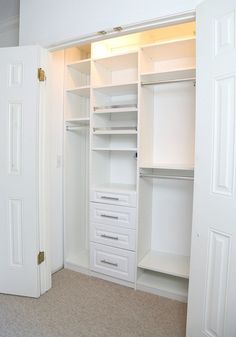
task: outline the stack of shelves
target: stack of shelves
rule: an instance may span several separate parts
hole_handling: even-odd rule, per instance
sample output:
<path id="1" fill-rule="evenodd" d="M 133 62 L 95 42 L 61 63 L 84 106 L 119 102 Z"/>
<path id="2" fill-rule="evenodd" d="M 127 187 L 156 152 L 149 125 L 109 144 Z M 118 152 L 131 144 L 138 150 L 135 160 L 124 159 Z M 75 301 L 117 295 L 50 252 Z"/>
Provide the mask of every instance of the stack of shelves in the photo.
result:
<path id="1" fill-rule="evenodd" d="M 66 54 L 65 81 L 64 116 L 65 128 L 65 138 L 64 136 L 65 156 L 64 168 L 65 174 L 64 184 L 65 202 L 65 212 L 64 216 L 65 226 L 65 245 L 64 249 L 65 259 L 65 266 L 76 271 L 88 272 L 89 268 L 89 234 L 88 227 L 89 199 L 89 165 L 90 143 L 90 89 L 91 71 L 90 46 L 85 49 L 79 47 L 70 49 Z"/>
<path id="2" fill-rule="evenodd" d="M 91 211 L 90 236 L 91 240 L 90 246 L 91 250 L 90 260 L 92 270 L 112 277 L 130 282 L 135 282 L 136 230 L 136 202 L 137 188 L 136 181 L 137 163 L 136 159 L 137 145 L 138 81 L 138 53 L 129 53 L 110 57 L 97 59 L 93 62 L 93 84 L 92 89 L 93 93 L 92 130 L 92 164 L 99 170 L 92 170 Z"/>
<path id="3" fill-rule="evenodd" d="M 195 77 L 195 40 L 190 38 L 180 40 L 164 42 L 143 47 L 141 51 L 141 72 L 140 79 L 142 87 L 140 97 L 141 104 L 140 111 L 141 120 L 140 129 L 140 158 L 139 162 L 140 182 L 139 202 L 140 206 L 139 217 L 139 230 L 138 271 L 137 288 L 146 290 L 183 301 L 187 301 L 192 210 L 192 205 L 194 170 L 194 125 L 195 117 L 194 113 L 195 91 L 194 85 Z"/>

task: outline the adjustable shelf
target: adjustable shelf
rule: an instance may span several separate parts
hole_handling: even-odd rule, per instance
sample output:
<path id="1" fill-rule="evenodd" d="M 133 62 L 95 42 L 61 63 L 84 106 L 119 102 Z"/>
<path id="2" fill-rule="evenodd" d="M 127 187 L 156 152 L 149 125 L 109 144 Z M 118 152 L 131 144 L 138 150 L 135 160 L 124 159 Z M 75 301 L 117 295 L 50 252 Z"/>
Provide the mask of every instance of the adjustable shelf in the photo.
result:
<path id="1" fill-rule="evenodd" d="M 107 114 L 112 113 L 110 114 L 120 113 L 137 112 L 138 110 L 139 109 L 135 106 L 130 106 L 132 107 L 101 107 L 103 108 L 98 107 L 94 107 L 94 114 Z"/>
<path id="2" fill-rule="evenodd" d="M 85 60 L 81 60 L 74 62 L 69 63 L 68 62 L 67 67 L 72 68 L 80 72 L 81 73 L 83 73 L 89 75 L 90 73 L 91 63 L 91 59 L 83 59 Z"/>
<path id="3" fill-rule="evenodd" d="M 65 121 L 66 123 L 81 124 L 89 124 L 90 120 L 90 118 L 88 117 L 85 117 L 81 118 L 74 118 L 68 119 Z"/>
<path id="4" fill-rule="evenodd" d="M 79 86 L 81 87 L 70 88 L 66 90 L 67 93 L 71 93 L 76 95 L 88 98 L 90 97 L 90 86 Z"/>
<path id="5" fill-rule="evenodd" d="M 137 148 L 104 148 L 106 147 L 102 148 L 103 147 L 99 148 L 98 147 L 96 148 L 91 149 L 94 151 L 111 151 L 126 152 L 137 152 Z"/>
<path id="6" fill-rule="evenodd" d="M 145 255 L 143 259 L 139 262 L 138 267 L 145 269 L 163 273 L 183 278 L 189 278 L 189 257 L 180 255 L 172 254 L 156 251 L 151 250 Z"/>
<path id="7" fill-rule="evenodd" d="M 135 128 L 120 128 L 116 127 L 118 128 L 94 128 L 93 134 L 96 135 L 136 135 L 137 133 L 137 129 Z"/>
<path id="8" fill-rule="evenodd" d="M 155 169 L 172 170 L 178 170 L 189 171 L 193 171 L 194 169 L 194 165 L 180 164 L 175 164 L 165 163 L 155 164 L 149 163 L 151 164 L 140 164 L 140 168 L 143 169 Z"/>
<path id="9" fill-rule="evenodd" d="M 98 57 L 94 59 L 94 62 L 98 63 L 111 70 L 121 70 L 129 68 L 137 68 L 138 64 L 138 55 L 137 51 L 132 51 L 134 52 L 128 52 L 116 54 L 111 55 L 102 57 Z"/>
<path id="10" fill-rule="evenodd" d="M 99 184 L 94 186 L 93 189 L 95 189 L 100 191 L 109 192 L 115 192 L 120 193 L 125 192 L 132 192 L 136 193 L 136 185 L 132 184 L 128 184 L 114 183 L 108 183 L 104 184 Z"/>
<path id="11" fill-rule="evenodd" d="M 159 72 L 150 72 L 141 74 L 141 85 L 156 85 L 161 84 L 176 83 L 190 81 L 195 81 L 196 76 L 196 72 L 195 68 L 190 68 L 188 69 L 176 69 L 171 71 Z"/>
<path id="12" fill-rule="evenodd" d="M 98 86 L 93 86 L 93 89 L 105 95 L 112 96 L 134 95 L 136 95 L 137 94 L 138 86 L 137 87 L 138 82 L 131 82 L 133 83 L 121 84 L 106 85 Z"/>

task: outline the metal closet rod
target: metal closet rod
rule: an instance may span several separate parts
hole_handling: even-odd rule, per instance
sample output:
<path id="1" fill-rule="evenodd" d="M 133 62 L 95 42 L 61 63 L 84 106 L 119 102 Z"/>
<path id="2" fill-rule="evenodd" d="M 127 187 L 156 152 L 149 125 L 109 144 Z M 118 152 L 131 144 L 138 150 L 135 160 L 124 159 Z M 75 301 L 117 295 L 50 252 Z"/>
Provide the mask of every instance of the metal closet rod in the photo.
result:
<path id="1" fill-rule="evenodd" d="M 173 83 L 184 82 L 188 82 L 193 81 L 195 85 L 195 83 L 196 79 L 194 78 L 184 78 L 180 79 L 170 80 L 161 81 L 145 82 L 141 82 L 142 87 L 143 86 L 148 85 L 155 85 L 164 84 Z"/>
<path id="2" fill-rule="evenodd" d="M 178 180 L 182 180 L 193 181 L 194 179 L 194 177 L 188 176 L 176 176 L 172 175 L 174 176 L 167 175 L 151 174 L 140 173 L 140 178 L 145 177 L 157 179 L 167 179 Z"/>

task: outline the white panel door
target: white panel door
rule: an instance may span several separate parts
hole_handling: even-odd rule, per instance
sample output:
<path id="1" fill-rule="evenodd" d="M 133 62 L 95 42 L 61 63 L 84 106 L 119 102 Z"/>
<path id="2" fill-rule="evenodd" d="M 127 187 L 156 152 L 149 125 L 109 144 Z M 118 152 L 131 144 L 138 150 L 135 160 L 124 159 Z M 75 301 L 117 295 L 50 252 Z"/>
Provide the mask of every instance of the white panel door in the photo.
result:
<path id="1" fill-rule="evenodd" d="M 0 55 L 0 293 L 13 294 L 34 297 L 39 297 L 41 293 L 41 286 L 42 276 L 40 272 L 43 267 L 37 266 L 37 255 L 40 249 L 40 224 L 39 201 L 41 197 L 39 184 L 41 167 L 39 162 L 41 147 L 40 143 L 39 126 L 40 122 L 39 115 L 40 84 L 37 78 L 37 71 L 40 59 L 40 47 L 17 47 L 15 48 L 0 48 Z"/>
<path id="2" fill-rule="evenodd" d="M 187 328 L 187 337 L 193 337 L 209 336 L 214 337 L 236 337 L 236 331 L 236 238 L 236 153 L 236 21 L 236 0 L 207 0 L 197 8 L 197 106 L 196 129 L 196 157 L 194 207 L 190 279 Z"/>

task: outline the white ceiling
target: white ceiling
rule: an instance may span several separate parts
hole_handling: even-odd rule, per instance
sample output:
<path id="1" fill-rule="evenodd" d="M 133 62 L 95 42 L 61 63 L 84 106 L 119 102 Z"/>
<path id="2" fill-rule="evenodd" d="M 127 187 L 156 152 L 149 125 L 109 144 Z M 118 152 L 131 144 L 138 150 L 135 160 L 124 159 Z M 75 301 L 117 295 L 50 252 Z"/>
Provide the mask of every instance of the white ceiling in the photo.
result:
<path id="1" fill-rule="evenodd" d="M 20 0 L 0 0 L 0 21 L 4 21 L 11 17 L 13 17 L 19 15 L 19 8 Z"/>

